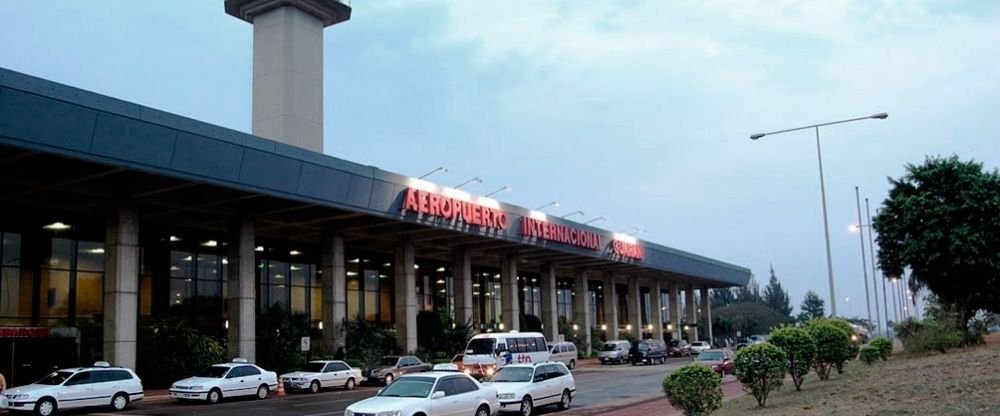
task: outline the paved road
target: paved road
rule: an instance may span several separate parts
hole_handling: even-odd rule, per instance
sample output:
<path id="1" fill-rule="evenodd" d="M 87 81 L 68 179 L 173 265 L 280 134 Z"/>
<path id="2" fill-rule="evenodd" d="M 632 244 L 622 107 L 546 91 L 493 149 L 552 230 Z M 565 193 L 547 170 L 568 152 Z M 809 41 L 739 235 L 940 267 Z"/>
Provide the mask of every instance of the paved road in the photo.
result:
<path id="1" fill-rule="evenodd" d="M 160 399 L 135 403 L 129 410 L 115 415 L 203 416 L 340 416 L 348 405 L 373 395 L 379 390 L 374 387 L 359 387 L 352 391 L 335 390 L 312 394 L 291 393 L 283 397 L 270 397 L 266 400 L 244 399 L 229 400 L 216 405 L 196 404 L 180 404 L 173 401 Z M 615 366 L 583 366 L 574 371 L 577 387 L 577 396 L 571 406 L 575 409 L 590 409 L 628 400 L 646 397 L 660 392 L 662 379 L 665 374 L 690 361 L 689 359 L 673 359 L 664 365 L 640 366 L 623 365 Z M 82 412 L 69 412 L 73 416 L 87 414 Z M 554 409 L 543 411 L 538 413 L 555 413 Z M 104 415 L 102 410 L 90 415 Z"/>

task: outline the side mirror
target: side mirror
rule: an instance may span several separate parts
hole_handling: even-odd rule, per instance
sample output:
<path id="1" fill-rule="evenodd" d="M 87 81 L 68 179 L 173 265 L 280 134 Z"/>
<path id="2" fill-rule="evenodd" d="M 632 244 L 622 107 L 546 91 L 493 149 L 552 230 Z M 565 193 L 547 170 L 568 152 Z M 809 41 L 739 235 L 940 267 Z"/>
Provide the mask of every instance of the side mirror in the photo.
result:
<path id="1" fill-rule="evenodd" d="M 443 391 L 436 391 L 431 395 L 431 399 L 440 399 L 446 396 L 445 392 Z"/>

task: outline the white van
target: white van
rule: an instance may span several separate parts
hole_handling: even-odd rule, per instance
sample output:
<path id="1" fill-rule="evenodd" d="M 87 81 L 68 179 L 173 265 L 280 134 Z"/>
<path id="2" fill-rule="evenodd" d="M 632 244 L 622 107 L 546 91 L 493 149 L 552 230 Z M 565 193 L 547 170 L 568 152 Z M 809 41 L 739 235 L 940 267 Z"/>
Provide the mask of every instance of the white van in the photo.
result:
<path id="1" fill-rule="evenodd" d="M 576 346 L 571 342 L 567 342 L 558 342 L 550 344 L 550 360 L 563 363 L 570 369 L 574 369 L 577 363 L 578 354 Z"/>
<path id="2" fill-rule="evenodd" d="M 550 355 L 547 342 L 542 334 L 537 332 L 510 332 L 508 333 L 486 333 L 473 336 L 469 342 L 463 357 L 463 366 L 464 372 L 477 378 L 485 378 L 493 375 L 497 369 L 501 368 L 510 363 L 536 363 L 548 361 Z"/>

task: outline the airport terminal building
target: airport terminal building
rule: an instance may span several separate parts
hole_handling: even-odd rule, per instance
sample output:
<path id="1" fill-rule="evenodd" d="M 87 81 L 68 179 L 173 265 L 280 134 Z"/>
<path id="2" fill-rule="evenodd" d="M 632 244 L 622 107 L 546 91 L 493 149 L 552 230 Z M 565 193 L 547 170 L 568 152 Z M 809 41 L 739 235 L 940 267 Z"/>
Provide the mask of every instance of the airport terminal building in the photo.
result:
<path id="1" fill-rule="evenodd" d="M 707 289 L 747 284 L 748 269 L 429 182 L 322 154 L 321 96 L 317 113 L 314 97 L 299 97 L 281 87 L 310 70 L 285 70 L 268 62 L 265 38 L 318 27 L 322 54 L 322 28 L 349 18 L 349 8 L 335 1 L 225 1 L 227 12 L 254 24 L 254 136 L 0 68 L 0 181 L 2 185 L 0 311 L 0 367 L 8 375 L 59 340 L 79 344 L 82 337 L 98 339 L 93 351 L 77 351 L 77 362 L 98 355 L 117 365 L 135 367 L 139 328 L 164 319 L 180 319 L 201 330 L 227 337 L 230 356 L 255 357 L 255 317 L 261 307 L 275 304 L 306 315 L 334 346 L 345 346 L 343 323 L 358 318 L 392 325 L 403 350 L 415 351 L 418 311 L 444 311 L 480 331 L 518 330 L 521 314 L 540 316 L 546 336 L 555 340 L 559 317 L 573 323 L 589 339 L 592 330 L 602 330 L 613 340 L 624 330 L 638 336 L 699 338 L 694 293 L 707 300 Z M 269 108 L 261 103 L 283 94 L 294 109 Z M 316 43 L 284 38 L 286 49 Z M 264 28 L 261 22 L 277 13 L 280 21 Z M 711 321 L 707 301 L 700 310 Z"/>

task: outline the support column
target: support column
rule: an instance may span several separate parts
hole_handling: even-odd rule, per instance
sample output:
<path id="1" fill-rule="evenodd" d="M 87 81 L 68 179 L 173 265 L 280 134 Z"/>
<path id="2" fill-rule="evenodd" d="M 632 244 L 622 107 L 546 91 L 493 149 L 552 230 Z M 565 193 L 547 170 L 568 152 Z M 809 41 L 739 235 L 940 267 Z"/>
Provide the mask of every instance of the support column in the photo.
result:
<path id="1" fill-rule="evenodd" d="M 109 214 L 106 226 L 105 261 L 105 273 L 103 293 L 104 314 L 103 323 L 103 358 L 113 365 L 131 368 L 135 368 L 137 355 L 138 285 L 139 263 L 138 230 L 138 214 L 135 210 L 126 208 L 113 208 Z"/>
<path id="2" fill-rule="evenodd" d="M 556 341 L 559 335 L 558 328 L 558 320 L 556 280 L 556 269 L 554 264 L 548 263 L 542 267 L 541 274 L 541 299 L 543 332 L 546 338 L 552 341 Z"/>
<path id="3" fill-rule="evenodd" d="M 229 318 L 228 341 L 227 347 L 230 358 L 240 357 L 245 358 L 253 362 L 255 358 L 256 305 L 255 298 L 256 291 L 255 254 L 255 235 L 253 218 L 241 217 L 230 222 L 228 252 L 228 298 Z"/>
<path id="4" fill-rule="evenodd" d="M 673 328 L 672 332 L 674 340 L 680 340 L 682 337 L 681 312 L 681 308 L 679 298 L 679 285 L 675 283 L 670 285 L 669 302 L 670 318 Z"/>
<path id="5" fill-rule="evenodd" d="M 629 323 L 632 328 L 631 333 L 637 340 L 641 340 L 643 328 L 642 329 L 641 308 L 641 294 L 638 277 L 632 276 L 628 278 L 628 303 Z"/>
<path id="6" fill-rule="evenodd" d="M 582 269 L 576 272 L 574 288 L 575 294 L 573 298 L 574 306 L 574 322 L 575 328 L 582 336 L 585 346 L 583 350 L 587 357 L 591 356 L 591 323 L 592 321 L 590 308 L 588 284 L 588 273 Z"/>
<path id="7" fill-rule="evenodd" d="M 695 291 L 693 285 L 688 285 L 685 294 L 685 300 L 687 312 L 688 336 L 689 342 L 698 341 L 697 316 L 696 313 L 697 312 L 695 302 Z"/>
<path id="8" fill-rule="evenodd" d="M 453 264 L 454 295 L 455 309 L 455 321 L 472 326 L 474 320 L 473 317 L 473 309 L 471 263 L 470 252 L 467 250 L 461 250 L 454 253 Z"/>
<path id="9" fill-rule="evenodd" d="M 708 287 L 703 287 L 701 290 L 701 301 L 702 315 L 705 319 L 707 328 L 706 329 L 706 335 L 709 345 L 714 345 L 713 340 L 712 315 L 711 312 L 711 300 Z"/>
<path id="10" fill-rule="evenodd" d="M 606 337 L 608 341 L 618 340 L 618 316 L 617 303 L 616 282 L 615 275 L 610 272 L 604 273 L 603 286 L 604 318 L 606 329 Z"/>
<path id="11" fill-rule="evenodd" d="M 520 309 L 517 280 L 517 257 L 514 255 L 507 255 L 502 258 L 501 271 L 501 288 L 502 318 L 501 322 L 505 324 L 503 331 L 519 331 Z"/>
<path id="12" fill-rule="evenodd" d="M 663 326 L 662 313 L 661 290 L 661 285 L 659 280 L 655 277 L 650 281 L 651 315 L 653 328 L 652 335 L 653 339 L 658 340 L 663 340 Z"/>
<path id="13" fill-rule="evenodd" d="M 416 294 L 416 274 L 414 269 L 415 261 L 414 249 L 412 243 L 408 241 L 403 241 L 397 246 L 394 265 L 395 273 L 394 291 L 395 295 L 395 327 L 398 347 L 405 353 L 411 353 L 417 350 L 417 330 L 416 317 L 417 313 Z"/>
<path id="14" fill-rule="evenodd" d="M 346 348 L 346 340 L 345 325 L 348 319 L 347 315 L 346 294 L 346 274 L 344 245 L 343 238 L 332 230 L 328 230 L 322 237 L 321 270 L 322 296 L 322 319 L 324 335 L 331 344 L 335 354 Z"/>

